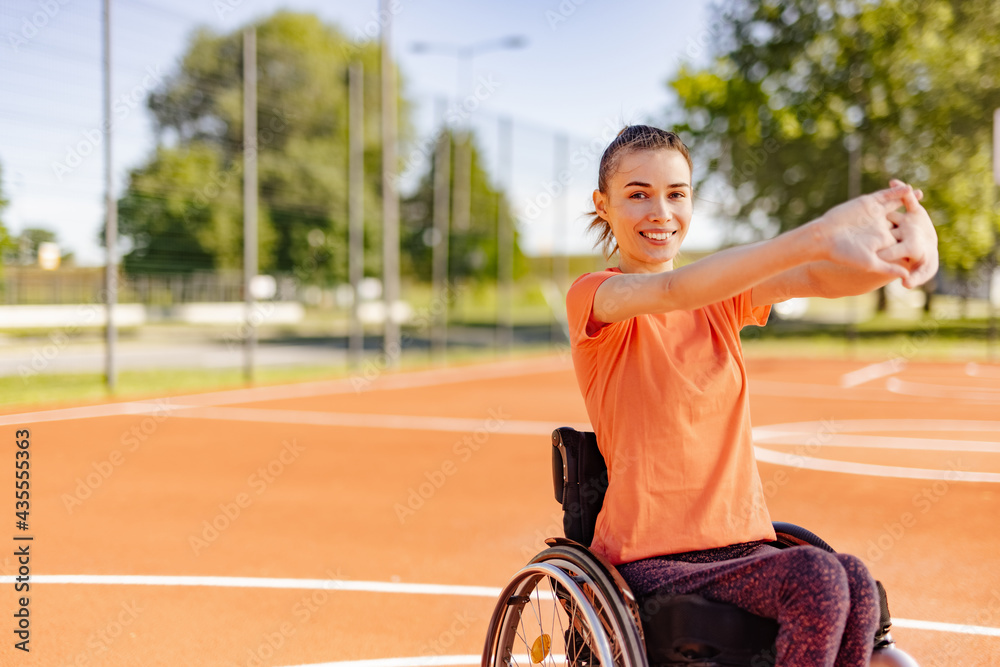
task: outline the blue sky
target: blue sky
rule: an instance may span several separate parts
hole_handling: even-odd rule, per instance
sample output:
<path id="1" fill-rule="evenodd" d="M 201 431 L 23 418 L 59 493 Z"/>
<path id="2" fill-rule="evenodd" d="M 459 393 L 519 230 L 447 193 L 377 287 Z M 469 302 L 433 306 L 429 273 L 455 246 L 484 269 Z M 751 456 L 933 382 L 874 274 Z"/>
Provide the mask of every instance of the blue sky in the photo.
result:
<path id="1" fill-rule="evenodd" d="M 527 38 L 526 48 L 485 53 L 475 58 L 473 80 L 486 83 L 471 121 L 479 134 L 488 161 L 495 158 L 496 122 L 502 114 L 514 119 L 514 174 L 511 186 L 525 244 L 530 252 L 581 252 L 589 249 L 581 217 L 596 181 L 597 149 L 622 122 L 657 121 L 671 101 L 664 83 L 684 59 L 702 63 L 712 30 L 704 3 L 638 0 L 395 0 L 393 47 L 415 107 L 417 131 L 427 134 L 435 122 L 434 100 L 444 96 L 457 100 L 458 63 L 454 57 L 414 53 L 410 47 L 417 41 L 465 45 L 517 34 Z M 80 264 L 104 263 L 96 235 L 103 223 L 103 164 L 100 0 L 0 0 L 0 156 L 4 191 L 11 203 L 3 218 L 13 233 L 34 225 L 55 230 L 64 249 L 75 251 Z M 156 144 L 145 95 L 175 68 L 193 29 L 201 24 L 226 33 L 281 8 L 315 12 L 352 35 L 373 34 L 378 24 L 378 1 L 258 0 L 112 0 L 115 192 L 120 193 L 129 169 L 142 163 Z M 545 206 L 555 170 L 554 141 L 559 132 L 568 137 L 575 160 L 562 203 Z M 709 246 L 717 239 L 708 214 L 690 232 L 688 247 Z"/>

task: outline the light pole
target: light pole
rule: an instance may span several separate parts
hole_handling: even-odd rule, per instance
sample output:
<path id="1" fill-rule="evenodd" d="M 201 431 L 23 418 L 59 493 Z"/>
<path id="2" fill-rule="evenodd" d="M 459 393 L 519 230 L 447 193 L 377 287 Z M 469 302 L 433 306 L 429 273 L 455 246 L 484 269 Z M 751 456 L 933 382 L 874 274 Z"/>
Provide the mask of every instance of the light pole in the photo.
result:
<path id="1" fill-rule="evenodd" d="M 458 104 L 471 96 L 475 83 L 474 78 L 473 61 L 476 56 L 491 51 L 521 48 L 527 44 L 526 37 L 515 35 L 497 39 L 487 40 L 465 45 L 433 42 L 416 42 L 411 45 L 412 52 L 422 54 L 433 54 L 453 56 L 457 62 L 456 94 L 458 98 Z M 467 115 L 463 114 L 460 119 L 459 136 L 455 151 L 455 183 L 453 189 L 453 219 L 455 228 L 464 231 L 469 228 L 471 219 L 471 139 Z"/>
<path id="2" fill-rule="evenodd" d="M 441 179 L 436 179 L 434 206 L 435 228 L 438 232 L 432 250 L 432 264 L 436 269 L 433 273 L 433 292 L 442 320 L 433 332 L 434 346 L 441 360 L 445 358 L 447 334 L 447 293 L 450 222 L 447 210 L 438 211 L 441 207 L 447 208 L 447 174 L 443 174 Z M 478 55 L 491 51 L 521 48 L 527 44 L 527 39 L 519 34 L 498 39 L 488 40 L 465 45 L 446 43 L 416 42 L 411 45 L 412 53 L 446 55 L 455 57 L 457 62 L 456 75 L 456 92 L 459 102 L 470 95 L 474 85 L 473 59 Z M 450 218 L 455 228 L 465 231 L 471 226 L 471 187 L 472 173 L 471 136 L 465 116 L 458 130 L 463 134 L 455 143 L 454 181 L 451 195 L 452 209 Z M 436 162 L 436 169 L 448 169 L 448 163 L 442 151 L 447 149 L 447 143 L 438 147 Z M 445 138 L 448 116 L 446 112 L 442 114 L 441 135 Z"/>
<path id="3" fill-rule="evenodd" d="M 421 54 L 429 54 L 448 55 L 456 57 L 458 62 L 456 94 L 461 98 L 468 83 L 470 91 L 474 82 L 473 61 L 475 56 L 492 51 L 521 48 L 527 45 L 527 39 L 520 35 L 513 35 L 498 39 L 487 40 L 465 45 L 457 45 L 452 43 L 432 42 L 416 42 L 411 45 L 411 52 Z"/>

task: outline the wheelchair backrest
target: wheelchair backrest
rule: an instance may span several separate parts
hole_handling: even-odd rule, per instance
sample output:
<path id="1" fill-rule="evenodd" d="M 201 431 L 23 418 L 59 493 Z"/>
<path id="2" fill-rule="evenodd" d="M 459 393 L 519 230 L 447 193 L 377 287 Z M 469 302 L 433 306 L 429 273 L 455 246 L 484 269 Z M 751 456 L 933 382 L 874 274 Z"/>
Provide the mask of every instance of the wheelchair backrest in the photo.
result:
<path id="1" fill-rule="evenodd" d="M 602 455 L 597 445 L 596 436 L 593 432 L 581 432 L 569 427 L 561 427 L 552 432 L 552 469 L 555 498 L 562 506 L 565 537 L 589 547 L 593 539 L 596 519 L 602 505 L 608 485 L 608 471 Z"/>

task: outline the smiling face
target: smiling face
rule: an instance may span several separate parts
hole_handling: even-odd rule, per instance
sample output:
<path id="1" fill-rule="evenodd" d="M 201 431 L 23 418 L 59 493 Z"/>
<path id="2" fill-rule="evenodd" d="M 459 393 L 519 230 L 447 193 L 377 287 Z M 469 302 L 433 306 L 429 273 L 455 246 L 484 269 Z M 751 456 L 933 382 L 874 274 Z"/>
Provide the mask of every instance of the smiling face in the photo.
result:
<path id="1" fill-rule="evenodd" d="M 679 151 L 667 148 L 632 151 L 622 157 L 614 174 L 609 180 L 607 192 L 595 191 L 593 196 L 596 213 L 609 223 L 619 250 L 619 268 L 626 273 L 649 273 L 666 271 L 673 269 L 673 261 L 688 230 L 692 213 L 691 171 L 686 158 Z"/>

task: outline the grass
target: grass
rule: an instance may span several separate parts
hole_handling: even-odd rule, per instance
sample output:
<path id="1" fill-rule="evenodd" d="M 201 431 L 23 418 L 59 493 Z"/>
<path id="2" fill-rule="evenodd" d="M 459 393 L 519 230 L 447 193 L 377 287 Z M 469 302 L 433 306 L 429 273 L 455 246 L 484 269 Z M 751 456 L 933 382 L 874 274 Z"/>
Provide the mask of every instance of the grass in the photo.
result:
<path id="1" fill-rule="evenodd" d="M 957 319 L 942 317 L 894 317 L 879 315 L 853 325 L 772 319 L 765 328 L 749 327 L 743 330 L 743 347 L 749 358 L 826 358 L 862 360 L 882 360 L 899 357 L 917 360 L 1000 362 L 1000 340 L 990 341 L 990 322 L 985 317 Z M 0 377 L 0 405 L 10 409 L 31 406 L 122 400 L 246 387 L 241 368 L 225 369 L 197 369 L 121 370 L 115 394 L 108 394 L 100 373 Z M 308 309 L 306 320 L 296 325 L 261 327 L 261 339 L 292 341 L 307 338 L 326 338 L 347 333 L 345 314 L 327 309 Z M 494 290 L 470 286 L 451 307 L 451 315 L 468 327 L 492 327 L 496 295 Z M 258 367 L 254 384 L 264 385 L 349 377 L 352 371 L 345 366 L 329 364 L 324 366 Z M 551 314 L 536 285 L 526 286 L 515 294 L 515 322 L 524 341 L 528 327 L 549 327 Z M 156 325 L 134 332 L 122 332 L 122 338 L 169 340 L 176 344 L 186 340 L 219 340 L 232 328 Z M 449 366 L 501 358 L 491 348 L 459 347 L 449 351 Z M 408 350 L 401 359 L 401 369 L 414 369 L 432 366 L 428 350 Z M 523 344 L 514 349 L 517 357 L 553 352 L 544 335 L 534 344 Z M 44 332 L 7 332 L 12 343 L 32 339 L 48 343 Z M 74 341 L 90 345 L 101 345 L 102 331 L 79 331 Z M 433 300 L 429 288 L 414 299 L 416 308 L 428 308 Z M 378 354 L 369 350 L 368 365 L 383 371 Z M 403 330 L 419 338 L 428 336 L 427 327 Z M 375 335 L 377 327 L 371 327 L 368 334 Z"/>
<path id="2" fill-rule="evenodd" d="M 49 408 L 70 404 L 93 403 L 108 401 L 134 400 L 185 393 L 196 393 L 239 388 L 350 377 L 355 370 L 344 365 L 328 366 L 263 367 L 256 368 L 254 381 L 251 386 L 245 381 L 242 369 L 182 369 L 126 370 L 119 372 L 116 390 L 113 394 L 106 390 L 103 373 L 69 374 L 40 374 L 25 378 L 16 375 L 0 377 L 0 403 L 5 409 L 42 406 Z M 448 366 L 457 366 L 502 358 L 490 350 L 459 349 L 448 353 Z M 417 370 L 434 366 L 426 351 L 416 351 L 402 354 L 399 370 Z M 370 353 L 360 371 L 384 371 L 384 360 Z M 548 353 L 550 349 L 543 347 L 528 347 L 514 351 L 514 358 L 520 358 Z"/>
<path id="3" fill-rule="evenodd" d="M 246 386 L 241 369 L 215 369 L 207 370 L 164 369 L 160 370 L 123 371 L 119 373 L 116 391 L 110 395 L 106 388 L 103 374 L 95 373 L 73 374 L 41 374 L 25 378 L 18 376 L 0 377 L 0 404 L 8 408 L 20 406 L 45 404 L 51 406 L 68 403 L 99 402 L 107 400 L 137 399 L 186 392 L 191 393 Z M 255 384 L 262 385 L 330 378 L 347 374 L 344 369 L 299 367 L 275 369 L 269 368 L 256 369 Z"/>

